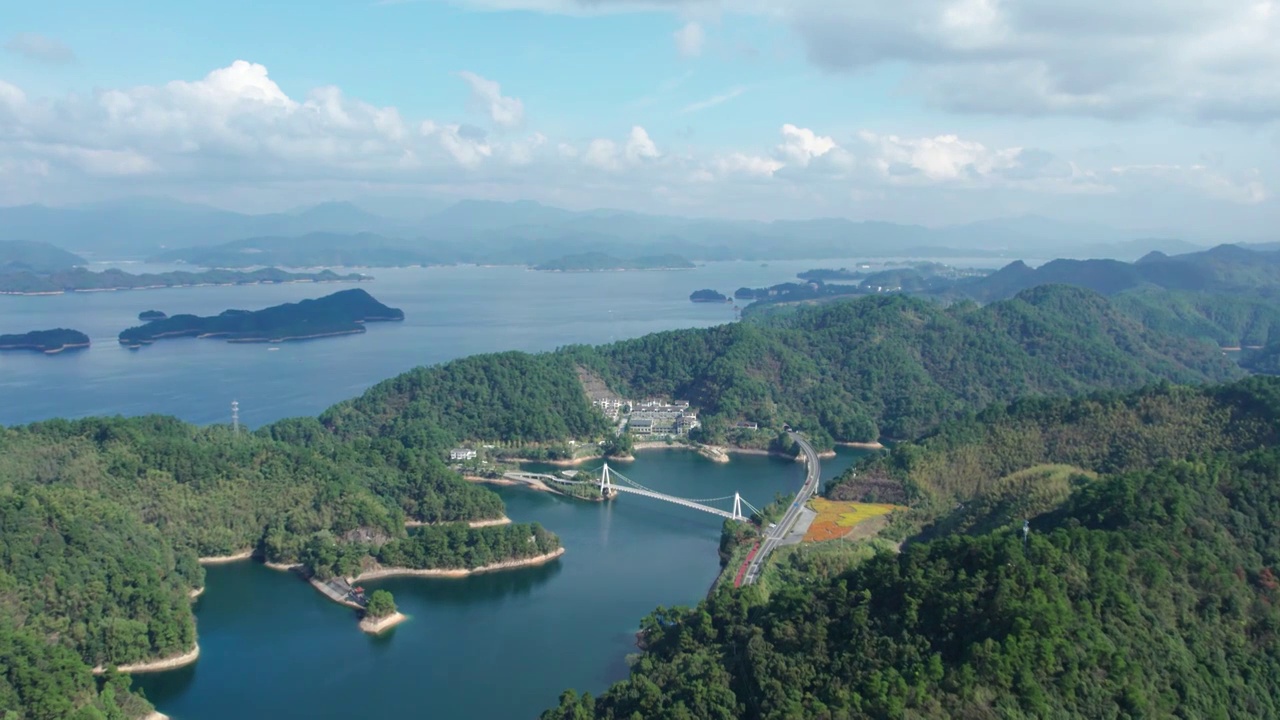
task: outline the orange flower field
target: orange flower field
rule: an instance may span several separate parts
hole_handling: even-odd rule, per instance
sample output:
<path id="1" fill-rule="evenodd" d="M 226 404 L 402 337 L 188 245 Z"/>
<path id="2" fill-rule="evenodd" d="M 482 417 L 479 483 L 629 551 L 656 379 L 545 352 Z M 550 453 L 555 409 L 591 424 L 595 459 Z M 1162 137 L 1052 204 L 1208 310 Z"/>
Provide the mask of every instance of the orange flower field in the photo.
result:
<path id="1" fill-rule="evenodd" d="M 819 514 L 809 528 L 804 538 L 804 542 L 821 542 L 841 538 L 848 534 L 854 526 L 869 519 L 889 514 L 895 510 L 906 509 L 896 505 L 833 501 L 822 498 L 815 498 L 808 505 Z"/>

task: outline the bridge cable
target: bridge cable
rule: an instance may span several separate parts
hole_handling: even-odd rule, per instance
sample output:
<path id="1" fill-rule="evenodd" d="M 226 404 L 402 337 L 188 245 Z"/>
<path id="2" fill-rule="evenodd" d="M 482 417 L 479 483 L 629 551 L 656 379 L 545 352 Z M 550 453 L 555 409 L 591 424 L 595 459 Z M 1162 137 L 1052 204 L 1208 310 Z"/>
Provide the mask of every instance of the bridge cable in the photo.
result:
<path id="1" fill-rule="evenodd" d="M 641 490 L 659 495 L 675 498 L 689 502 L 698 503 L 715 502 L 733 499 L 733 495 L 716 498 L 704 499 L 690 499 L 677 496 L 652 489 L 645 486 L 623 475 L 612 468 L 609 471 L 611 476 L 615 476 L 620 479 L 625 483 Z"/>

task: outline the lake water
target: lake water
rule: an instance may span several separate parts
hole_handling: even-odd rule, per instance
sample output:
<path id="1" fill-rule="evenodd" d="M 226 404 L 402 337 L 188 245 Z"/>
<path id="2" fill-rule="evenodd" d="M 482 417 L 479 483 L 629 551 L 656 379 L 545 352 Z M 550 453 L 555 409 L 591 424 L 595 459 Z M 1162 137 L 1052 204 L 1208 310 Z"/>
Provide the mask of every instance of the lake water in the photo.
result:
<path id="1" fill-rule="evenodd" d="M 196 609 L 202 658 L 190 668 L 135 679 L 160 709 L 178 720 L 210 718 L 338 718 L 422 715 L 445 718 L 532 718 L 568 686 L 597 693 L 623 675 L 639 620 L 656 606 L 695 603 L 718 573 L 719 517 L 630 495 L 608 504 L 589 504 L 519 489 L 501 489 L 509 514 L 516 521 L 538 521 L 561 536 L 568 553 L 548 566 L 457 580 L 397 579 L 367 584 L 392 590 L 411 621 L 376 639 L 359 632 L 350 611 L 330 602 L 297 578 L 250 563 L 208 568 L 207 590 Z M 165 341 L 135 352 L 119 347 L 115 337 L 145 309 L 213 315 L 230 307 L 254 309 L 334 292 L 351 285 L 287 285 L 118 292 L 39 297 L 0 296 L 0 333 L 69 326 L 91 335 L 92 349 L 57 355 L 0 354 L 0 424 L 16 424 L 54 417 L 162 413 L 198 423 L 228 422 L 230 401 L 240 401 L 242 422 L 253 427 L 289 416 L 313 415 L 407 369 L 482 352 L 509 350 L 541 351 L 572 343 L 601 343 L 668 329 L 708 326 L 733 321 L 733 306 L 690 303 L 691 291 L 708 287 L 724 292 L 785 282 L 806 268 L 854 266 L 851 260 L 710 264 L 689 271 L 563 274 L 480 267 L 370 270 L 377 280 L 360 285 L 382 302 L 405 310 L 406 322 L 371 324 L 366 334 L 269 347 L 190 339 Z M 804 476 L 799 464 L 743 455 L 721 466 L 686 451 L 647 451 L 622 471 L 647 486 L 691 498 L 741 493 L 759 507 L 778 492 L 794 493 Z M 824 462 L 824 477 L 834 477 L 856 457 L 849 453 Z M 129 271 L 161 271 L 173 268 L 131 265 Z"/>
<path id="2" fill-rule="evenodd" d="M 90 349 L 51 356 L 29 353 L 0 353 L 0 424 L 18 424 L 40 419 L 111 414 L 170 414 L 195 423 L 230 422 L 229 402 L 239 400 L 242 422 L 254 427 L 288 416 L 315 415 L 337 402 L 357 395 L 374 383 L 413 368 L 478 353 L 508 350 L 544 351 L 568 344 L 598 344 L 670 329 L 711 326 L 734 320 L 732 304 L 694 304 L 687 299 L 693 290 L 711 287 L 729 295 L 740 286 L 760 287 L 794 280 L 796 273 L 814 267 L 855 266 L 856 259 L 822 261 L 710 263 L 692 270 L 606 273 L 546 273 L 511 267 L 464 267 L 368 270 L 377 279 L 359 285 L 383 303 L 406 311 L 404 323 L 370 323 L 368 333 L 270 347 L 190 338 L 162 341 L 134 352 L 117 344 L 119 331 L 138 324 L 137 314 L 145 309 L 211 315 L 229 308 L 254 309 L 310 298 L 357 286 L 348 284 L 302 284 L 190 288 L 27 297 L 0 295 L 0 334 L 63 327 L 84 331 L 93 341 Z M 120 265 L 130 272 L 175 270 L 175 266 Z"/>
<path id="3" fill-rule="evenodd" d="M 248 562 L 207 568 L 206 591 L 196 608 L 201 658 L 194 666 L 166 673 L 135 676 L 135 682 L 160 710 L 179 720 L 215 719 L 428 717 L 447 719 L 535 718 L 568 687 L 597 693 L 624 676 L 640 619 L 659 605 L 694 604 L 703 596 L 718 573 L 719 517 L 636 496 L 625 496 L 611 503 L 588 503 L 518 488 L 498 488 L 513 520 L 539 522 L 559 535 L 568 551 L 560 560 L 546 566 L 458 579 L 392 579 L 363 583 L 368 588 L 387 588 L 411 620 L 377 638 L 359 632 L 353 612 L 328 600 L 297 577 Z M 690 451 L 641 451 L 636 462 L 619 466 L 627 476 L 648 487 L 687 497 L 711 497 L 739 493 L 759 507 L 779 492 L 793 494 L 804 480 L 802 464 L 758 456 L 735 456 L 729 464 L 715 464 Z M 857 457 L 853 451 L 823 462 L 823 478 L 834 478 Z"/>

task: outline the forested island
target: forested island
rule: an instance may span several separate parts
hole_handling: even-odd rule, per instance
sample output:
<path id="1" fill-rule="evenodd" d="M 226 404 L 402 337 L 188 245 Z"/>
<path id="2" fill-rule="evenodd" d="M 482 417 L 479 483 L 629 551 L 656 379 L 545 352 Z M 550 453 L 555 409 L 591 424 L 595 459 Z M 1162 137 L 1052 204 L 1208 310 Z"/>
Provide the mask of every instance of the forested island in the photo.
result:
<path id="1" fill-rule="evenodd" d="M 695 303 L 722 303 L 729 302 L 730 298 L 712 289 L 703 289 L 692 292 L 690 296 L 690 300 Z"/>
<path id="2" fill-rule="evenodd" d="M 161 311 L 153 310 L 148 310 L 140 313 L 139 312 L 138 319 L 145 322 L 149 322 L 157 320 L 162 320 L 166 318 L 167 314 Z"/>
<path id="3" fill-rule="evenodd" d="M 356 282 L 371 280 L 369 276 L 353 273 L 341 275 L 329 270 L 312 273 L 292 273 L 273 268 L 267 268 L 249 271 L 212 270 L 197 272 L 178 271 L 155 274 L 133 274 L 114 268 L 96 272 L 79 267 L 45 273 L 39 273 L 27 270 L 0 272 L 0 294 L 23 295 L 53 295 L 71 292 L 85 292 L 215 286 L 313 282 L 317 283 Z"/>
<path id="4" fill-rule="evenodd" d="M 119 333 L 120 344 L 135 348 L 163 339 L 185 337 L 218 338 L 233 342 L 279 342 L 365 332 L 365 322 L 404 320 L 404 311 L 383 305 L 362 289 L 350 289 L 319 298 L 275 306 L 256 311 L 228 310 L 216 316 L 209 317 L 181 314 L 153 320 L 144 325 L 131 328 Z"/>
<path id="5" fill-rule="evenodd" d="M 678 255 L 671 254 L 655 256 L 644 256 L 631 259 L 622 259 L 603 253 L 594 252 L 568 255 L 536 265 L 533 269 L 544 271 L 572 272 L 691 269 L 696 267 L 694 263 Z"/>
<path id="6" fill-rule="evenodd" d="M 41 352 L 47 354 L 56 354 L 69 349 L 87 348 L 90 344 L 90 338 L 83 333 L 75 330 L 60 328 L 50 330 L 34 331 L 23 334 L 14 334 L 0 335 L 0 351 L 28 350 Z"/>

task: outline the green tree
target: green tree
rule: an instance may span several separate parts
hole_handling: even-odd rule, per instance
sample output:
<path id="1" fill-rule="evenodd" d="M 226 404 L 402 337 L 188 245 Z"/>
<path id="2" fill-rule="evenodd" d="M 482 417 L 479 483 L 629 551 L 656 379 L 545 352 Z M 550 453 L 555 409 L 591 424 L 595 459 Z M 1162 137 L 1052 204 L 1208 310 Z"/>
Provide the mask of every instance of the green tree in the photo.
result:
<path id="1" fill-rule="evenodd" d="M 380 589 L 374 591 L 370 596 L 366 610 L 371 617 L 378 618 L 389 616 L 398 610 L 391 592 Z"/>

